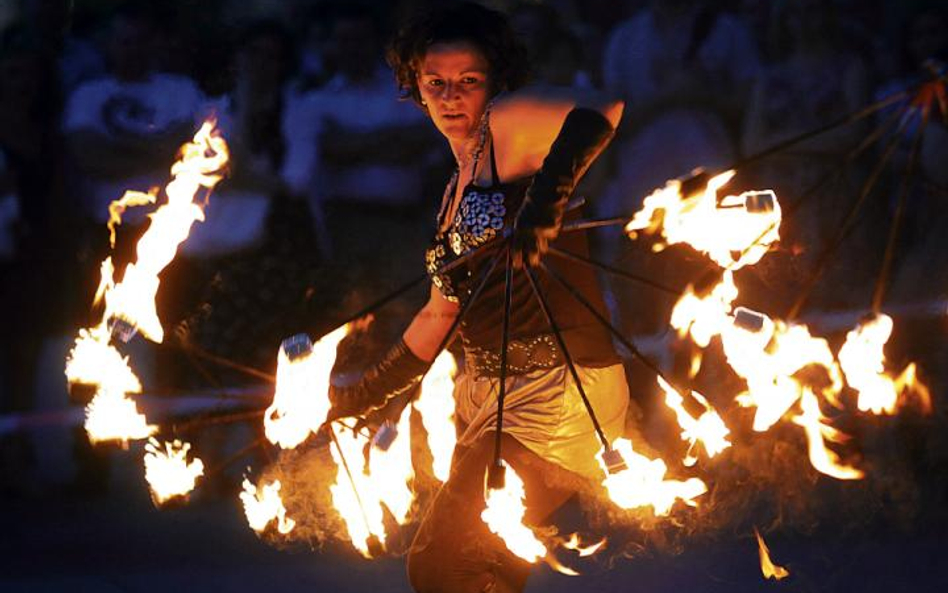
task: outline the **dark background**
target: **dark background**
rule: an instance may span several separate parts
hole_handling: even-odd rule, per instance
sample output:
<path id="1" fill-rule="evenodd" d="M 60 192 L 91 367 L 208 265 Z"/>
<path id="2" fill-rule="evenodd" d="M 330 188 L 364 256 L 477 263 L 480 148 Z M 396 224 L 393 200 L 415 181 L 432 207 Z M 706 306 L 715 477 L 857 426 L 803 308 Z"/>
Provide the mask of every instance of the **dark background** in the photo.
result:
<path id="1" fill-rule="evenodd" d="M 409 590 L 399 557 L 365 562 L 344 544 L 330 542 L 317 552 L 304 543 L 283 550 L 261 541 L 245 526 L 236 487 L 246 468 L 267 465 L 270 454 L 245 447 L 260 437 L 256 423 L 198 424 L 175 435 L 190 441 L 210 469 L 188 506 L 159 510 L 151 504 L 141 467 L 141 445 L 91 447 L 80 427 L 82 394 L 69 396 L 62 371 L 76 329 L 98 321 L 90 307 L 100 262 L 109 253 L 103 207 L 123 189 L 163 183 L 177 147 L 187 139 L 207 112 L 217 112 L 233 155 L 228 177 L 212 199 L 207 232 L 163 273 L 158 307 L 168 339 L 163 347 L 137 339 L 125 347 L 150 396 L 141 399 L 148 415 L 167 425 L 221 410 L 223 405 L 260 409 L 270 395 L 257 378 L 202 354 L 272 373 L 279 340 L 301 330 L 316 336 L 422 270 L 423 250 L 452 164 L 445 145 L 418 109 L 401 103 L 382 61 L 384 44 L 402 18 L 439 2 L 11 0 L 0 3 L 0 591 Z M 541 1 L 487 3 L 509 12 L 534 61 L 536 81 L 608 90 L 626 100 L 625 121 L 611 147 L 584 180 L 590 216 L 634 213 L 648 192 L 672 177 L 687 175 L 695 166 L 716 170 L 799 133 L 818 128 L 902 88 L 914 88 L 948 59 L 948 19 L 943 1 L 769 0 Z M 893 371 L 914 360 L 931 389 L 934 413 L 925 417 L 910 408 L 897 418 L 838 420 L 856 440 L 848 451 L 872 469 L 860 485 L 835 483 L 807 468 L 800 435 L 739 442 L 744 477 L 723 473 L 712 508 L 728 519 L 712 521 L 711 510 L 675 512 L 675 524 L 613 526 L 612 565 L 588 563 L 575 580 L 538 568 L 528 590 L 752 591 L 943 591 L 948 579 L 937 562 L 946 543 L 945 357 L 948 347 L 948 130 L 935 109 L 920 146 L 894 244 L 892 272 L 880 284 L 897 332 L 886 350 Z M 906 102 L 741 168 L 728 190 L 773 187 L 783 204 L 803 205 L 783 222 L 781 247 L 740 275 L 741 302 L 781 318 L 801 295 L 824 245 L 832 241 L 893 137 L 891 130 L 852 163 L 845 156 Z M 880 286 L 879 272 L 920 119 L 906 120 L 905 133 L 800 314 L 837 348 Z M 679 372 L 681 350 L 665 324 L 673 302 L 641 287 L 603 278 L 615 322 L 670 373 Z M 630 243 L 609 230 L 593 236 L 596 258 L 684 288 L 704 264 L 686 249 L 652 255 L 647 241 Z M 376 358 L 405 325 L 425 294 L 416 292 L 393 302 L 369 332 L 350 344 L 341 370 L 353 370 Z M 630 385 L 643 416 L 629 418 L 657 451 L 680 455 L 650 374 L 630 360 Z M 714 346 L 695 385 L 717 403 L 730 399 L 740 386 L 717 370 Z M 761 525 L 776 561 L 793 575 L 781 583 L 763 582 L 758 567 L 752 525 Z M 145 227 L 142 216 L 128 220 L 120 229 L 115 258 L 122 265 Z M 745 505 L 716 504 L 741 491 Z M 842 173 L 817 189 L 808 191 L 825 174 Z M 239 390 L 237 397 L 220 397 L 223 387 Z"/>

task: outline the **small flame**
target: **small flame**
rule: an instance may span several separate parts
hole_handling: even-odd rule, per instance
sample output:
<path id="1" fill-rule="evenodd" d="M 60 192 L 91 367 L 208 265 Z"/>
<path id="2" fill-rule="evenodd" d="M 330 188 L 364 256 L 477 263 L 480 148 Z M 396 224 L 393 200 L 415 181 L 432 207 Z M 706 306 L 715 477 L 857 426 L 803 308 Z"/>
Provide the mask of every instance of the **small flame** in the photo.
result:
<path id="1" fill-rule="evenodd" d="M 156 503 L 161 504 L 173 498 L 186 495 L 194 489 L 197 478 L 204 474 L 204 464 L 198 457 L 189 462 L 187 456 L 190 449 L 190 444 L 176 440 L 164 443 L 164 451 L 157 440 L 151 437 L 145 446 L 146 452 L 144 459 L 146 480 L 149 484 Z"/>
<path id="2" fill-rule="evenodd" d="M 578 533 L 573 533 L 567 542 L 563 543 L 563 547 L 566 549 L 576 551 L 580 557 L 588 557 L 593 555 L 597 552 L 607 543 L 607 539 L 605 538 L 594 544 L 586 546 L 582 545 L 580 538 Z"/>
<path id="3" fill-rule="evenodd" d="M 548 552 L 544 545 L 529 528 L 523 525 L 525 492 L 523 483 L 512 467 L 507 467 L 504 488 L 488 490 L 485 510 L 481 512 L 481 517 L 491 531 L 501 538 L 510 552 L 531 563 L 547 556 Z"/>
<path id="4" fill-rule="evenodd" d="M 112 202 L 109 206 L 109 220 L 107 225 L 110 235 L 110 245 L 114 249 L 116 238 L 116 228 L 121 222 L 122 216 L 127 208 L 154 204 L 157 199 L 157 187 L 149 192 L 143 192 L 131 190 L 127 190 L 121 198 Z"/>
<path id="5" fill-rule="evenodd" d="M 660 231 L 668 244 L 686 243 L 698 251 L 704 253 L 719 265 L 732 270 L 757 263 L 767 252 L 770 246 L 779 239 L 779 226 L 781 219 L 781 209 L 774 193 L 770 190 L 746 192 L 736 196 L 727 196 L 719 200 L 716 193 L 733 177 L 735 171 L 728 171 L 710 179 L 703 193 L 683 197 L 681 180 L 672 180 L 646 198 L 643 207 L 624 228 L 633 239 L 641 231 L 653 234 Z"/>
<path id="6" fill-rule="evenodd" d="M 442 482 L 447 481 L 450 471 L 451 460 L 457 439 L 454 420 L 455 402 L 453 395 L 454 379 L 457 369 L 453 356 L 445 350 L 436 359 L 422 381 L 421 393 L 414 405 L 421 415 L 422 422 L 428 434 L 428 445 L 433 457 L 433 472 L 435 477 Z"/>
<path id="7" fill-rule="evenodd" d="M 630 440 L 619 438 L 612 447 L 620 452 L 629 468 L 610 475 L 599 455 L 599 461 L 606 475 L 603 483 L 612 501 L 625 510 L 651 506 L 655 515 L 667 515 L 676 501 L 680 500 L 691 507 L 697 505 L 694 499 L 707 491 L 706 485 L 699 478 L 690 478 L 684 481 L 664 479 L 668 468 L 661 459 L 650 459 L 634 451 Z"/>
<path id="8" fill-rule="evenodd" d="M 927 387 L 916 379 L 915 363 L 908 365 L 900 376 L 894 379 L 885 373 L 885 356 L 883 350 L 891 335 L 893 328 L 893 321 L 888 315 L 879 314 L 848 333 L 846 341 L 839 352 L 838 358 L 848 384 L 859 393 L 857 405 L 860 410 L 878 415 L 885 414 L 890 415 L 896 412 L 900 394 L 910 390 L 918 393 L 926 411 L 930 410 L 930 397 Z"/>
<path id="9" fill-rule="evenodd" d="M 700 393 L 692 392 L 693 398 L 704 406 L 705 410 L 698 419 L 693 418 L 684 407 L 683 397 L 670 385 L 662 378 L 658 377 L 659 384 L 666 394 L 665 402 L 675 413 L 679 424 L 682 429 L 681 439 L 689 442 L 689 449 L 683 462 L 687 467 L 696 464 L 697 458 L 692 452 L 697 443 L 701 442 L 708 456 L 713 457 L 731 445 L 727 438 L 729 431 L 721 418 L 706 399 Z"/>
<path id="10" fill-rule="evenodd" d="M 803 427 L 807 437 L 809 457 L 811 464 L 817 471 L 840 480 L 854 480 L 864 478 L 864 473 L 860 470 L 843 464 L 837 454 L 826 447 L 825 440 L 838 443 L 847 438 L 844 434 L 823 422 L 825 419 L 822 415 L 817 398 L 809 389 L 805 389 L 801 399 L 802 414 L 794 417 L 793 422 Z"/>
<path id="11" fill-rule="evenodd" d="M 730 322 L 729 314 L 732 308 L 732 304 L 739 294 L 733 279 L 733 273 L 726 271 L 719 282 L 708 295 L 701 297 L 695 294 L 691 286 L 676 304 L 673 310 L 670 322 L 682 338 L 690 333 L 693 342 L 702 348 L 707 347 L 713 337 L 721 333 Z"/>
<path id="12" fill-rule="evenodd" d="M 789 576 L 789 571 L 785 568 L 775 564 L 771 561 L 769 549 L 764 540 L 757 529 L 755 528 L 755 534 L 757 539 L 761 570 L 765 579 L 772 578 L 779 581 Z"/>
<path id="13" fill-rule="evenodd" d="M 296 524 L 294 520 L 286 516 L 286 511 L 279 493 L 281 488 L 281 481 L 275 480 L 269 484 L 255 485 L 245 478 L 242 485 L 243 489 L 239 496 L 243 504 L 246 517 L 251 528 L 258 533 L 262 533 L 270 523 L 275 521 L 278 532 L 285 535 L 291 532 Z"/>
<path id="14" fill-rule="evenodd" d="M 264 418 L 265 433 L 269 441 L 285 449 L 292 449 L 301 443 L 313 432 L 317 431 L 324 422 L 331 406 L 328 397 L 330 376 L 336 357 L 337 347 L 350 330 L 347 324 L 322 337 L 313 347 L 311 351 L 291 360 L 282 346 L 279 351 L 275 393 L 273 401 L 266 411 Z"/>

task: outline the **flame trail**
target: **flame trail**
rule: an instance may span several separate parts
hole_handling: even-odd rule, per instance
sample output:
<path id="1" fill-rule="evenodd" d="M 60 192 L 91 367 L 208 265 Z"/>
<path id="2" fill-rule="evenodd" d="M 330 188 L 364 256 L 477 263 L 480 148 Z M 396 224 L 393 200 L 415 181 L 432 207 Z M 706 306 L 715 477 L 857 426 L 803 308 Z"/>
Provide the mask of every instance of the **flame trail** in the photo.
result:
<path id="1" fill-rule="evenodd" d="M 668 244 L 685 243 L 705 254 L 722 267 L 732 270 L 757 263 L 779 238 L 779 226 L 781 219 L 781 209 L 774 193 L 769 190 L 742 193 L 738 196 L 727 196 L 719 200 L 716 193 L 733 177 L 735 171 L 727 171 L 709 180 L 704 192 L 683 197 L 681 180 L 672 180 L 646 198 L 642 209 L 638 211 L 624 228 L 633 240 L 639 232 L 653 233 L 660 232 Z"/>
<path id="2" fill-rule="evenodd" d="M 789 571 L 785 568 L 775 564 L 771 561 L 769 549 L 763 539 L 756 527 L 754 531 L 757 539 L 761 570 L 765 579 L 772 578 L 779 581 L 789 576 Z"/>
<path id="3" fill-rule="evenodd" d="M 807 437 L 809 457 L 811 463 L 816 470 L 826 475 L 842 480 L 852 480 L 864 478 L 864 473 L 860 470 L 843 464 L 837 454 L 826 447 L 825 441 L 840 442 L 847 438 L 843 433 L 824 423 L 817 398 L 809 389 L 805 389 L 801 399 L 802 414 L 795 416 L 793 422 L 803 427 Z"/>
<path id="4" fill-rule="evenodd" d="M 278 532 L 285 535 L 291 532 L 296 524 L 294 520 L 286 516 L 286 511 L 279 493 L 282 485 L 278 479 L 269 484 L 263 484 L 256 486 L 245 478 L 242 485 L 243 489 L 239 496 L 243 504 L 246 517 L 251 528 L 258 533 L 262 533 L 271 522 L 275 522 Z"/>
<path id="5" fill-rule="evenodd" d="M 454 385 L 453 379 L 458 369 L 450 352 L 444 351 L 437 358 L 422 381 L 421 393 L 414 405 L 421 415 L 422 422 L 428 434 L 428 445 L 433 457 L 433 473 L 438 480 L 445 482 L 449 477 L 451 460 L 457 439 L 454 420 L 455 402 L 453 395 Z"/>
<path id="6" fill-rule="evenodd" d="M 189 462 L 187 456 L 191 444 L 176 440 L 164 443 L 164 451 L 157 440 L 152 438 L 145 444 L 146 453 L 144 457 L 145 477 L 150 486 L 154 500 L 159 505 L 173 498 L 186 495 L 194 489 L 197 478 L 204 474 L 204 464 L 198 457 Z"/>
<path id="7" fill-rule="evenodd" d="M 683 462 L 687 467 L 696 464 L 697 456 L 693 454 L 694 447 L 700 441 L 709 457 L 713 457 L 731 445 L 727 438 L 729 431 L 721 418 L 706 399 L 700 393 L 692 392 L 694 399 L 703 405 L 706 411 L 697 419 L 693 418 L 684 407 L 684 400 L 678 392 L 662 378 L 658 377 L 659 384 L 666 394 L 665 402 L 675 413 L 679 424 L 682 429 L 681 439 L 689 442 L 689 449 Z"/>
<path id="8" fill-rule="evenodd" d="M 366 558 L 371 558 L 369 538 L 377 538 L 380 544 L 384 545 L 386 536 L 378 491 L 374 488 L 370 476 L 354 467 L 347 473 L 344 460 L 364 460 L 364 448 L 369 444 L 369 439 L 358 432 L 338 428 L 334 423 L 328 428 L 335 433 L 335 446 L 330 447 L 331 454 L 338 468 L 336 482 L 330 486 L 333 504 L 345 522 L 349 538 L 355 548 Z"/>
<path id="9" fill-rule="evenodd" d="M 114 333 L 129 336 L 138 329 L 147 338 L 157 342 L 163 340 L 163 331 L 155 309 L 155 297 L 159 284 L 158 275 L 173 258 L 180 243 L 185 240 L 194 221 L 203 219 L 202 207 L 193 201 L 199 189 L 211 190 L 221 178 L 221 172 L 228 159 L 227 145 L 215 130 L 213 121 L 206 121 L 195 135 L 193 141 L 182 146 L 181 157 L 172 167 L 172 181 L 166 186 L 167 202 L 150 215 L 151 222 L 136 246 L 137 261 L 128 265 L 121 282 L 115 283 L 115 271 L 110 257 L 102 262 L 100 282 L 95 295 L 95 302 L 105 301 L 103 317 L 97 326 L 81 330 L 67 359 L 65 372 L 69 383 L 95 386 L 96 392 L 86 409 L 85 428 L 92 442 L 111 440 L 125 441 L 149 437 L 155 430 L 138 411 L 129 394 L 141 392 L 141 385 L 127 361 L 111 343 Z M 114 229 L 126 207 L 154 203 L 157 193 L 128 192 L 110 206 L 109 236 L 114 243 Z"/>
<path id="10" fill-rule="evenodd" d="M 410 423 L 411 408 L 405 407 L 396 426 L 397 436 L 387 450 L 373 448 L 370 453 L 368 478 L 374 491 L 378 493 L 379 501 L 385 504 L 399 524 L 404 524 L 407 520 L 415 496 L 409 485 L 414 477 L 414 471 L 411 458 Z"/>
<path id="11" fill-rule="evenodd" d="M 503 489 L 489 489 L 487 493 L 486 507 L 480 516 L 491 531 L 500 537 L 510 552 L 531 563 L 548 555 L 548 550 L 529 528 L 522 523 L 526 508 L 524 507 L 525 494 L 523 482 L 511 467 L 507 467 L 505 483 Z"/>

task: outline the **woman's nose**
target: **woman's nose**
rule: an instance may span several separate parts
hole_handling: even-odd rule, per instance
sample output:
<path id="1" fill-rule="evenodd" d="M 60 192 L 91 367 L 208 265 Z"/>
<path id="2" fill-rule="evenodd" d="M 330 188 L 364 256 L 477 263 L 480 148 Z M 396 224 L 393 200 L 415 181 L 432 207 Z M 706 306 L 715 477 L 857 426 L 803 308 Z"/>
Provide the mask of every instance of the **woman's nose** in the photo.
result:
<path id="1" fill-rule="evenodd" d="M 442 98 L 445 100 L 451 100 L 457 98 L 458 94 L 458 86 L 450 82 L 446 82 L 443 89 L 442 94 Z"/>

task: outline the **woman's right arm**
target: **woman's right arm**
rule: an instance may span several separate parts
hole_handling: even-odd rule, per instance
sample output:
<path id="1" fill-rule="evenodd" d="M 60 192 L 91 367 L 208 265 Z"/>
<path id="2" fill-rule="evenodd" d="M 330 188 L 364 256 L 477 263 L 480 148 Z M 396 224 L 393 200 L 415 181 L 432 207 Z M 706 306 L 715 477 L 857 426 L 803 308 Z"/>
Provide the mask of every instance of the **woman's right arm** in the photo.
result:
<path id="1" fill-rule="evenodd" d="M 403 335 L 404 342 L 415 356 L 427 362 L 432 362 L 438 354 L 437 349 L 446 336 L 459 312 L 458 304 L 447 300 L 436 287 L 432 285 L 429 300 L 415 316 Z"/>

